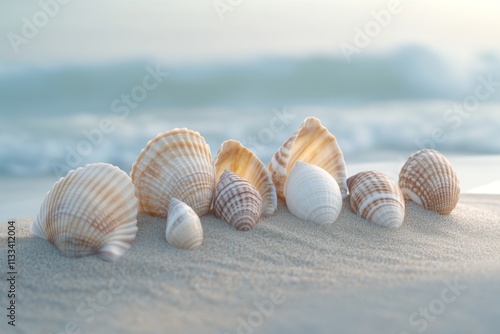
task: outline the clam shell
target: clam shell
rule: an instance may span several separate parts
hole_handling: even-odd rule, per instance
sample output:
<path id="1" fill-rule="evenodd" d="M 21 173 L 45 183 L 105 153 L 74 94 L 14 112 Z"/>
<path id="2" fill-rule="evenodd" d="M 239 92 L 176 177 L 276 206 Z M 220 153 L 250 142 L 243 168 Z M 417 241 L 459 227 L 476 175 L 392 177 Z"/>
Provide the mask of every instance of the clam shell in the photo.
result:
<path id="1" fill-rule="evenodd" d="M 167 217 L 169 200 L 174 197 L 184 202 L 189 206 L 200 216 L 207 214 L 210 210 L 212 200 L 215 187 L 215 171 L 209 146 L 198 132 L 184 129 L 176 129 L 160 134 L 155 138 L 148 142 L 147 147 L 143 149 L 132 168 L 131 176 L 136 188 L 136 194 L 139 201 L 139 212 L 158 217 Z"/>
<path id="2" fill-rule="evenodd" d="M 421 205 L 425 208 L 443 214 L 447 214 L 451 213 L 458 203 L 460 192 L 459 180 L 457 174 L 448 159 L 440 153 L 434 150 L 429 149 L 425 149 L 417 152 L 410 157 L 402 168 L 399 177 L 399 185 L 405 198 L 413 201 Z"/>
<path id="3" fill-rule="evenodd" d="M 405 201 L 400 189 L 392 180 L 388 175 L 377 171 L 365 171 L 357 174 L 349 178 L 347 182 L 349 188 L 351 209 L 360 216 L 372 222 L 385 227 L 393 228 L 397 228 L 401 226 L 403 222 L 405 214 Z"/>
<path id="4" fill-rule="evenodd" d="M 203 229 L 200 220 L 198 216 L 190 206 L 175 198 L 170 198 L 169 209 L 166 228 L 166 238 L 168 243 L 173 246 L 179 248 L 193 250 L 201 246 L 203 241 Z"/>
<path id="5" fill-rule="evenodd" d="M 262 199 L 258 190 L 249 182 L 229 170 L 225 170 L 221 176 L 216 189 L 214 205 L 214 212 L 217 217 L 225 221 L 240 231 L 249 231 L 260 220 L 262 209 Z"/>
<path id="6" fill-rule="evenodd" d="M 137 201 L 133 184 L 127 174 L 118 168 L 108 164 L 98 163 L 84 166 L 70 172 L 54 184 L 52 188 L 47 194 L 41 206 L 40 211 L 30 228 L 32 234 L 47 240 L 66 256 L 73 257 L 78 257 L 95 254 L 108 261 L 114 261 L 124 254 L 136 237 L 137 229 Z"/>
<path id="7" fill-rule="evenodd" d="M 299 218 L 319 224 L 324 225 L 333 224 L 337 219 L 341 211 L 342 205 L 342 196 L 337 182 L 328 172 L 317 166 L 299 161 L 297 161 L 294 166 L 287 179 L 285 190 L 286 203 L 290 212 Z"/>
<path id="8" fill-rule="evenodd" d="M 225 170 L 229 170 L 251 183 L 259 192 L 262 198 L 262 216 L 267 217 L 272 215 L 275 211 L 277 207 L 277 200 L 276 189 L 268 170 L 259 158 L 252 152 L 243 146 L 240 142 L 233 140 L 228 140 L 223 143 L 215 160 L 216 178 L 217 183 Z"/>
<path id="9" fill-rule="evenodd" d="M 346 172 L 346 167 L 342 152 L 335 138 L 321 123 L 317 118 L 310 117 L 305 119 L 300 128 L 281 146 L 272 159 L 268 167 L 277 191 L 278 198 L 285 201 L 284 188 L 287 177 L 293 168 L 296 162 L 300 161 L 315 165 L 325 170 L 334 177 L 338 184 L 343 198 L 347 197 Z"/>

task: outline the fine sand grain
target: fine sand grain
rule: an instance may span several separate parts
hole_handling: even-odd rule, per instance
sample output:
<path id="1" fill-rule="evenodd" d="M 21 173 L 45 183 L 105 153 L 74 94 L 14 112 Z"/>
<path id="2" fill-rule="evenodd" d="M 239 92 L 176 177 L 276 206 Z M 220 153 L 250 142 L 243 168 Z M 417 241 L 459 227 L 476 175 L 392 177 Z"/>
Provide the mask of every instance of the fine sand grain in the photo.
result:
<path id="1" fill-rule="evenodd" d="M 139 216 L 139 231 L 136 240 L 129 251 L 115 263 L 108 263 L 94 256 L 77 259 L 64 257 L 48 242 L 30 235 L 29 226 L 33 218 L 16 222 L 17 276 L 16 287 L 17 317 L 15 329 L 7 325 L 6 317 L 2 314 L 0 326 L 1 333 L 334 333 L 493 333 L 500 327 L 500 196 L 462 195 L 459 205 L 450 216 L 442 216 L 407 202 L 406 218 L 401 228 L 392 230 L 373 225 L 351 213 L 347 202 L 336 224 L 325 228 L 311 225 L 294 217 L 281 204 L 275 215 L 262 221 L 251 232 L 239 232 L 211 215 L 202 218 L 205 235 L 204 245 L 196 251 L 179 250 L 167 245 L 165 238 L 165 220 L 144 216 Z M 0 224 L 2 285 L 1 310 L 7 308 L 6 287 L 6 224 Z"/>

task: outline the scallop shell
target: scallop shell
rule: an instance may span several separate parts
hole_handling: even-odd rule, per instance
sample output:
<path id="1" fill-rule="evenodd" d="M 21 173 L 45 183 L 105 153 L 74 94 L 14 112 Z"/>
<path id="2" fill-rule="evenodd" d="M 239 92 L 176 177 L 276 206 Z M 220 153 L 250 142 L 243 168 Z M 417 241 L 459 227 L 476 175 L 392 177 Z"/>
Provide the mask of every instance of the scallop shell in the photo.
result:
<path id="1" fill-rule="evenodd" d="M 54 184 L 51 190 L 47 193 L 39 213 L 30 228 L 32 234 L 47 240 L 66 256 L 78 257 L 95 254 L 108 261 L 114 261 L 124 254 L 136 237 L 137 229 L 137 201 L 133 184 L 127 174 L 118 168 L 108 164 L 98 163 L 84 166 L 70 172 Z"/>
<path id="2" fill-rule="evenodd" d="M 405 214 L 405 203 L 403 195 L 398 186 L 394 183 L 390 177 L 383 173 L 376 171 L 365 171 L 357 174 L 349 178 L 347 182 L 350 194 L 350 202 L 352 210 L 360 216 L 372 222 L 385 227 L 393 228 L 397 228 L 401 226 L 403 222 Z"/>
<path id="3" fill-rule="evenodd" d="M 214 212 L 217 217 L 225 221 L 240 231 L 248 231 L 260 220 L 262 209 L 262 199 L 258 190 L 249 182 L 229 170 L 225 170 L 221 176 L 216 189 L 214 205 Z"/>
<path id="4" fill-rule="evenodd" d="M 272 215 L 275 211 L 277 207 L 277 200 L 276 189 L 273 183 L 271 176 L 262 161 L 252 152 L 243 146 L 240 142 L 233 140 L 228 140 L 222 144 L 215 161 L 216 175 L 216 183 L 225 170 L 229 170 L 246 180 L 258 190 L 262 198 L 262 216 L 267 217 Z"/>
<path id="5" fill-rule="evenodd" d="M 325 170 L 334 177 L 338 184 L 343 198 L 347 197 L 346 172 L 346 167 L 342 152 L 335 138 L 321 123 L 317 118 L 311 117 L 305 119 L 301 126 L 280 148 L 275 154 L 268 167 L 277 191 L 278 198 L 285 201 L 284 188 L 287 177 L 297 161 L 301 161 L 315 165 Z"/>
<path id="6" fill-rule="evenodd" d="M 324 225 L 333 224 L 337 219 L 341 211 L 342 205 L 342 198 L 339 186 L 335 179 L 328 172 L 317 166 L 299 161 L 297 161 L 294 166 L 287 179 L 285 190 L 286 203 L 290 212 L 299 218 L 319 224 Z"/>
<path id="7" fill-rule="evenodd" d="M 169 200 L 174 197 L 184 202 L 189 206 L 201 217 L 210 211 L 215 185 L 215 173 L 209 146 L 198 132 L 184 129 L 176 129 L 160 134 L 149 142 L 137 159 L 132 168 L 131 176 L 136 188 L 136 194 L 139 201 L 139 212 L 158 217 L 167 217 Z"/>
<path id="8" fill-rule="evenodd" d="M 451 213 L 458 203 L 460 192 L 459 179 L 453 167 L 446 157 L 434 150 L 429 149 L 425 149 L 417 152 L 410 157 L 402 168 L 399 177 L 399 185 L 406 199 L 409 199 L 421 205 L 426 209 L 435 211 L 441 214 L 447 214 Z"/>
<path id="9" fill-rule="evenodd" d="M 200 220 L 198 216 L 190 206 L 175 198 L 171 198 L 170 201 L 166 229 L 166 238 L 168 243 L 173 246 L 179 248 L 193 250 L 201 246 L 203 239 L 203 229 Z"/>

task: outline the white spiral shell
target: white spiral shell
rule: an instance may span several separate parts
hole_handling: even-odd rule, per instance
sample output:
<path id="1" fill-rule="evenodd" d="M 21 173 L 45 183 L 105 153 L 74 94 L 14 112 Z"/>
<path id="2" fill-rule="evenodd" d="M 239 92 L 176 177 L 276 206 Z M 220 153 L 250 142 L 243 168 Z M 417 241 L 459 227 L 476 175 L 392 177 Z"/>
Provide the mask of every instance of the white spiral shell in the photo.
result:
<path id="1" fill-rule="evenodd" d="M 333 224 L 337 220 L 342 208 L 342 196 L 337 182 L 329 173 L 317 166 L 299 161 L 297 161 L 294 167 L 288 176 L 285 191 L 286 203 L 290 212 L 299 218 L 304 220 L 323 225 Z"/>
<path id="2" fill-rule="evenodd" d="M 349 178 L 347 182 L 349 188 L 351 209 L 360 216 L 372 222 L 385 227 L 393 228 L 397 228 L 401 226 L 403 222 L 405 214 L 405 201 L 400 189 L 386 174 L 376 171 L 365 171 L 357 174 Z"/>
<path id="3" fill-rule="evenodd" d="M 111 165 L 102 163 L 97 163 L 84 166 L 70 172 L 54 184 L 52 188 L 47 194 L 41 206 L 40 211 L 30 228 L 32 234 L 47 240 L 66 256 L 78 257 L 95 254 L 108 261 L 114 261 L 124 254 L 136 237 L 137 229 L 137 203 L 134 186 L 126 173 Z"/>
<path id="4" fill-rule="evenodd" d="M 215 186 L 215 171 L 209 146 L 198 132 L 184 129 L 176 129 L 160 134 L 148 143 L 137 159 L 132 168 L 131 176 L 136 188 L 136 194 L 139 201 L 139 212 L 154 216 L 166 218 L 170 199 L 174 197 L 189 205 L 200 217 L 210 212 Z"/>
<path id="5" fill-rule="evenodd" d="M 169 209 L 166 228 L 166 238 L 168 243 L 173 246 L 179 248 L 193 250 L 201 246 L 204 238 L 203 229 L 199 218 L 192 208 L 191 208 L 186 204 L 175 198 L 170 198 Z"/>

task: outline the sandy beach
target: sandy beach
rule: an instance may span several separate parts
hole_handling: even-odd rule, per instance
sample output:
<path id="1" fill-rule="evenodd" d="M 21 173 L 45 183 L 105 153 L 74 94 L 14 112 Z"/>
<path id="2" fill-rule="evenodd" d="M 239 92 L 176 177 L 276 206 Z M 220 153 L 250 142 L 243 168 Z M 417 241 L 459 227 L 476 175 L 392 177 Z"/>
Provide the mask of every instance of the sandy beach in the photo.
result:
<path id="1" fill-rule="evenodd" d="M 64 257 L 48 242 L 30 235 L 29 226 L 33 218 L 16 221 L 17 276 L 16 285 L 16 328 L 8 326 L 4 314 L 0 326 L 1 333 L 314 333 L 497 333 L 500 321 L 500 196 L 476 195 L 462 195 L 456 210 L 450 216 L 442 216 L 407 202 L 406 217 L 401 229 L 389 230 L 370 223 L 351 213 L 347 201 L 336 224 L 325 228 L 311 225 L 294 217 L 281 203 L 276 214 L 262 221 L 251 232 L 239 232 L 211 215 L 202 218 L 205 235 L 204 245 L 196 251 L 179 250 L 167 245 L 165 238 L 165 220 L 144 216 L 139 216 L 139 231 L 136 240 L 129 251 L 115 263 L 105 262 L 94 256 L 76 259 Z M 2 257 L 7 258 L 6 238 L 7 224 L 0 224 Z M 6 291 L 6 260 L 2 260 L 2 291 Z M 7 297 L 2 294 L 2 310 L 7 304 Z"/>

